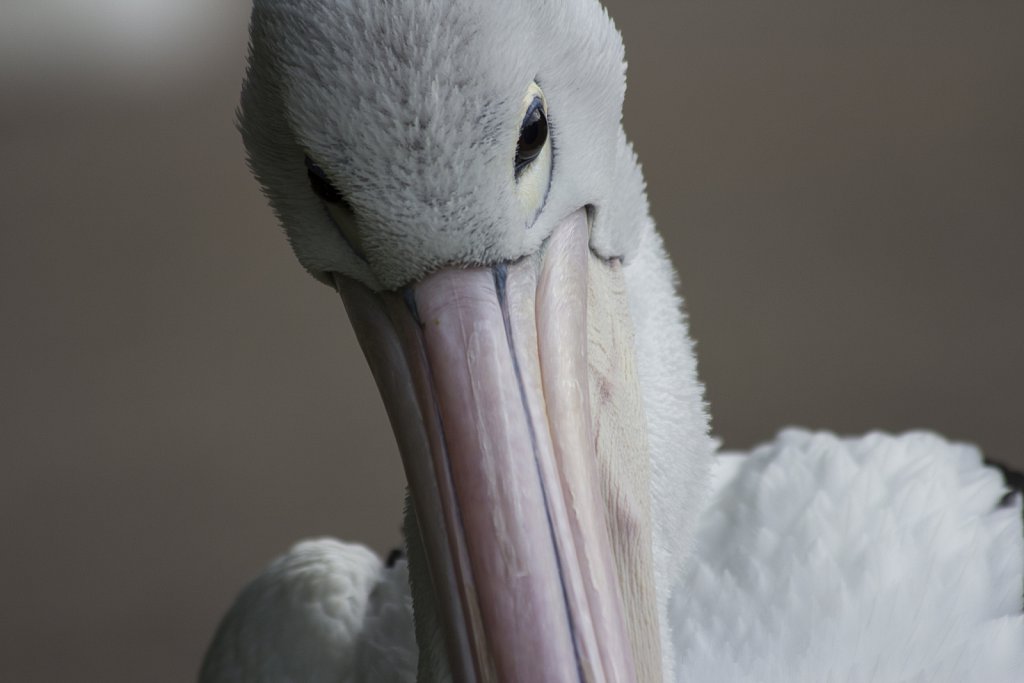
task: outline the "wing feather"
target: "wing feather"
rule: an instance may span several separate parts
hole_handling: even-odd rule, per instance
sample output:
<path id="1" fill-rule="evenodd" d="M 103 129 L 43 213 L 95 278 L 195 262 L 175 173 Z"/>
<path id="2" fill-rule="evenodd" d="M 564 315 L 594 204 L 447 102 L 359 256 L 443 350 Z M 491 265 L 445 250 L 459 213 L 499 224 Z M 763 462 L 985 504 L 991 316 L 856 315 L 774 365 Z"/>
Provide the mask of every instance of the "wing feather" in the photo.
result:
<path id="1" fill-rule="evenodd" d="M 1007 485 L 1000 471 L 984 465 L 977 448 L 921 432 L 897 436 L 876 433 L 853 439 L 789 429 L 741 461 L 730 459 L 723 471 L 723 481 L 699 528 L 697 554 L 674 594 L 671 608 L 679 681 L 1020 681 L 1024 666 L 1024 620 L 1021 591 L 1024 580 L 1024 542 L 1020 497 L 1006 499 Z"/>
<path id="2" fill-rule="evenodd" d="M 391 573 L 384 571 L 380 559 L 367 548 L 330 539 L 303 541 L 274 561 L 257 577 L 244 588 L 222 621 L 204 660 L 199 677 L 200 683 L 337 683 L 359 680 L 359 652 L 369 616 L 375 619 L 380 611 L 372 597 L 383 579 L 394 581 Z"/>

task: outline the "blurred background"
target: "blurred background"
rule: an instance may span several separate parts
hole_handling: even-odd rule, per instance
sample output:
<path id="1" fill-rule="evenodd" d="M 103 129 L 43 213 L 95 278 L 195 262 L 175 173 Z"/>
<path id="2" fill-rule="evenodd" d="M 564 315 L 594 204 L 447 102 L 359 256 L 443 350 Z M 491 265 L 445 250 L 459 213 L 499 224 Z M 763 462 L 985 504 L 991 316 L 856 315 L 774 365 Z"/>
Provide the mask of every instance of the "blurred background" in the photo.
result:
<path id="1" fill-rule="evenodd" d="M 218 619 L 245 581 L 298 538 L 327 534 L 364 541 L 382 553 L 398 544 L 403 477 L 383 411 L 337 296 L 301 272 L 247 169 L 233 119 L 246 48 L 247 3 L 197 0 L 4 0 L 0 7 L 0 322 L 0 681 L 190 681 Z M 990 458 L 1024 467 L 1024 271 L 1024 4 L 1016 0 L 889 2 L 608 0 L 609 8 L 624 34 L 631 68 L 625 122 L 646 168 L 653 211 L 676 262 L 717 433 L 730 448 L 748 448 L 790 423 L 848 433 L 927 427 L 980 445 Z"/>

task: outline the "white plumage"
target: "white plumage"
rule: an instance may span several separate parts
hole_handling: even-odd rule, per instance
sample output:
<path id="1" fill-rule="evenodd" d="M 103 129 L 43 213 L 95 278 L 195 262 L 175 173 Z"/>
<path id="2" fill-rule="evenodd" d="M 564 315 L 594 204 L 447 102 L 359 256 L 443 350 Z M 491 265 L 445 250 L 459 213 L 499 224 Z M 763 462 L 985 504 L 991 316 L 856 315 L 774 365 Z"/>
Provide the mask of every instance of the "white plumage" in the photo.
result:
<path id="1" fill-rule="evenodd" d="M 1020 612 L 1024 579 L 1024 550 L 1020 495 L 1004 501 L 1007 491 L 1000 472 L 983 464 L 978 449 L 925 432 L 894 436 L 877 433 L 854 439 L 792 429 L 747 455 L 723 454 L 717 457 L 711 504 L 700 520 L 694 562 L 675 584 L 669 609 L 678 682 L 958 682 L 1013 683 L 1024 673 L 1024 615 Z M 219 632 L 204 673 L 205 681 L 292 681 L 415 682 L 417 654 L 405 561 L 386 569 L 367 549 L 330 540 L 303 542 L 273 563 L 244 591 Z"/>
<path id="2" fill-rule="evenodd" d="M 713 455 L 703 395 L 671 264 L 647 210 L 643 177 L 620 123 L 624 82 L 621 40 L 595 0 L 476 2 L 466 0 L 256 0 L 240 124 L 252 166 L 305 268 L 341 292 L 388 407 L 411 484 L 405 526 L 410 561 L 387 569 L 367 549 L 326 540 L 299 544 L 246 588 L 225 618 L 205 659 L 202 682 L 471 680 L 495 667 L 507 680 L 768 681 L 1013 681 L 1024 668 L 1024 540 L 1019 499 L 1001 506 L 1006 491 L 1000 473 L 984 466 L 976 450 L 925 433 L 852 439 L 789 430 L 748 456 Z M 524 93 L 550 116 L 533 178 L 551 178 L 547 190 L 524 190 L 515 163 L 525 142 Z"/>
<path id="3" fill-rule="evenodd" d="M 932 433 L 911 433 L 896 437 L 878 433 L 844 440 L 830 434 L 788 430 L 735 464 L 733 474 L 724 478 L 700 524 L 693 564 L 674 591 L 671 618 L 679 681 L 891 681 L 1020 681 L 1024 670 L 1024 621 L 1020 599 L 1024 586 L 1024 555 L 1020 496 L 1001 506 L 1006 490 L 1000 471 L 984 466 L 976 447 L 948 442 Z"/>
<path id="4" fill-rule="evenodd" d="M 371 631 L 375 612 L 370 606 L 379 583 L 386 591 L 387 577 L 379 558 L 366 548 L 329 539 L 303 541 L 273 562 L 241 593 L 216 634 L 211 650 L 222 656 L 208 657 L 200 677 L 205 680 L 244 681 L 248 680 L 329 682 L 348 679 L 360 668 L 357 664 L 358 643 Z M 385 601 L 400 608 L 403 600 Z"/>

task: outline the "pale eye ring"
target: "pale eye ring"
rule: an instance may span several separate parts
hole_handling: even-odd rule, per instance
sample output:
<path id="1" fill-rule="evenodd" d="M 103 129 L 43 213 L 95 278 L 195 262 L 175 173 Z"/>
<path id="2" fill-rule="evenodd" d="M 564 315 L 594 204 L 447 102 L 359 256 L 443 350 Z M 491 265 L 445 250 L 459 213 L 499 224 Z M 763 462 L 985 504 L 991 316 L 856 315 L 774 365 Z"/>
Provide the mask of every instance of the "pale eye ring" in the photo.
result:
<path id="1" fill-rule="evenodd" d="M 534 223 L 545 205 L 553 178 L 554 160 L 554 134 L 549 117 L 549 104 L 538 82 L 534 81 L 528 87 L 521 101 L 518 123 L 518 134 L 513 169 L 513 180 L 518 203 L 523 212 L 527 229 Z"/>

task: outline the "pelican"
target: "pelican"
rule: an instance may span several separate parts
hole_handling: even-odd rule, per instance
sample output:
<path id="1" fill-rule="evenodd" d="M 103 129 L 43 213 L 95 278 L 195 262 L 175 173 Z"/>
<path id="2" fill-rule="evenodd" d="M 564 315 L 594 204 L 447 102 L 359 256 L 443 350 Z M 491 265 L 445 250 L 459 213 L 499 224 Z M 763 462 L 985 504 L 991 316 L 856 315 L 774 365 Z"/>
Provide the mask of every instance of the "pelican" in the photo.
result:
<path id="1" fill-rule="evenodd" d="M 323 538 L 298 544 L 245 587 L 219 626 L 201 669 L 203 683 L 246 681 L 862 681 L 1019 680 L 1024 667 L 1023 552 L 1020 502 L 973 448 L 927 433 L 847 438 L 790 429 L 748 455 L 717 454 L 671 264 L 649 213 L 642 172 L 621 123 L 625 84 L 624 48 L 613 23 L 597 0 L 254 0 L 250 52 L 239 117 L 249 161 L 305 270 L 340 294 L 387 408 L 408 481 L 404 528 L 407 557 L 385 563 L 364 547 Z"/>

